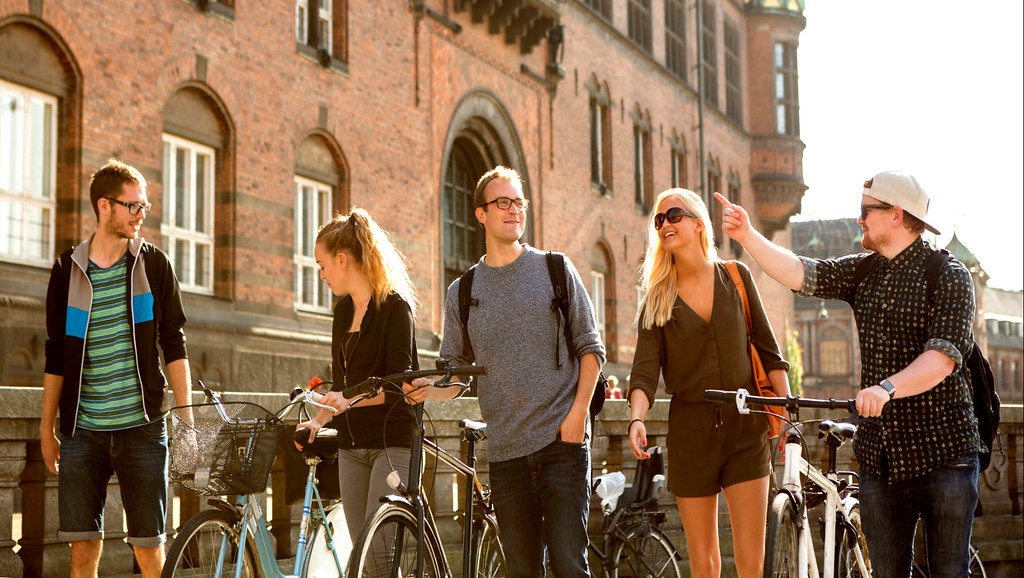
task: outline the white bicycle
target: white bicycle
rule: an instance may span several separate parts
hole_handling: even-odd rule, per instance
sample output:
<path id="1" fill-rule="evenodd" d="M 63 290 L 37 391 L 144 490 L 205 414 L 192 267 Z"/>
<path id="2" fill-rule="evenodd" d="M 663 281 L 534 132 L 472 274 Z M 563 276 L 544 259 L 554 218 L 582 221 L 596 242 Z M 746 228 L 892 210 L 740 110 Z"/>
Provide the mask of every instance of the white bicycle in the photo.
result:
<path id="1" fill-rule="evenodd" d="M 741 415 L 751 413 L 750 404 L 786 407 L 793 419 L 786 431 L 784 468 L 779 490 L 772 501 L 767 523 L 764 577 L 825 578 L 866 578 L 870 576 L 870 564 L 861 526 L 856 472 L 837 471 L 837 450 L 846 441 L 852 439 L 857 427 L 853 424 L 826 420 L 818 424 L 818 437 L 824 440 L 827 450 L 828 467 L 823 473 L 803 457 L 804 442 L 798 415 L 799 408 L 840 409 L 855 413 L 854 400 L 823 400 L 789 396 L 784 398 L 750 396 L 744 388 L 736 391 L 706 390 L 704 398 L 709 401 L 726 402 L 734 400 Z M 823 559 L 820 568 L 812 537 L 812 526 L 809 522 L 808 511 L 823 503 L 824 520 Z M 753 413 L 765 413 L 755 409 Z"/>

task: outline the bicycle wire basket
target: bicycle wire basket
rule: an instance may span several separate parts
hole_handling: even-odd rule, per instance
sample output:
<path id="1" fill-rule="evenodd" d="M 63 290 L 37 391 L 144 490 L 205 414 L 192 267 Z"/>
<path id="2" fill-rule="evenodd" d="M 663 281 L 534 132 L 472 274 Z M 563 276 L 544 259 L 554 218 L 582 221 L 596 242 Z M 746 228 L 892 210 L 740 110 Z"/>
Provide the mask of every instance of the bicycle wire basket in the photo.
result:
<path id="1" fill-rule="evenodd" d="M 284 424 L 280 419 L 259 405 L 247 402 L 223 402 L 219 404 L 200 404 L 173 408 L 170 413 L 172 422 L 169 457 L 170 479 L 201 495 L 237 495 L 263 493 L 266 489 L 270 470 L 275 459 L 279 433 Z M 191 425 L 186 418 L 189 407 L 194 415 Z"/>

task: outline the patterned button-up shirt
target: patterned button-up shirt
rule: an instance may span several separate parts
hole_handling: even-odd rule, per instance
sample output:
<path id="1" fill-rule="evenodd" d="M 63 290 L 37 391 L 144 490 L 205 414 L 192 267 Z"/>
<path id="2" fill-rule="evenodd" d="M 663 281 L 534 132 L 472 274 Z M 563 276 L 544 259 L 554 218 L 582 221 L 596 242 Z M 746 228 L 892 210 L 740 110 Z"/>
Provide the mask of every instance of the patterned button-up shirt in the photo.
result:
<path id="1" fill-rule="evenodd" d="M 951 259 L 943 268 L 929 298 L 924 278 L 927 259 L 935 250 L 919 238 L 890 261 L 883 256 L 857 287 L 855 283 L 856 265 L 870 254 L 864 253 L 833 259 L 815 260 L 802 257 L 805 277 L 800 295 L 847 301 L 852 306 L 858 328 L 862 362 L 861 388 L 870 387 L 904 369 L 927 349 L 939 351 L 955 362 L 955 370 L 933 388 L 919 395 L 892 400 L 886 405 L 879 419 L 861 422 L 853 445 L 861 466 L 875 475 L 895 482 L 915 478 L 968 453 L 982 450 L 972 403 L 972 393 L 960 370 L 964 354 L 972 344 L 972 324 L 975 313 L 975 298 L 971 275 L 960 261 Z"/>

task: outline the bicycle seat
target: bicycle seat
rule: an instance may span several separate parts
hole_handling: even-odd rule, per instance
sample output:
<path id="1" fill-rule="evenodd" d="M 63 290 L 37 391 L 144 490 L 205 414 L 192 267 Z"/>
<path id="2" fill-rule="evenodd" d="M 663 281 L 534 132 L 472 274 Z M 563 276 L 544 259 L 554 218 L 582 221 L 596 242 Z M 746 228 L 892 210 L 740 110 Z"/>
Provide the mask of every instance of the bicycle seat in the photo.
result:
<path id="1" fill-rule="evenodd" d="M 338 430 L 331 428 L 321 428 L 317 432 L 313 442 L 304 444 L 303 454 L 309 454 L 317 456 L 322 460 L 327 460 L 332 459 L 336 456 L 338 449 L 338 444 L 337 440 Z M 309 430 L 300 430 L 307 432 Z M 299 434 L 295 434 L 296 438 Z"/>
<path id="2" fill-rule="evenodd" d="M 643 507 L 657 501 L 657 494 L 664 485 L 665 481 L 665 463 L 662 449 L 658 446 L 653 446 L 647 450 L 650 455 L 648 459 L 638 460 L 633 483 L 625 489 L 619 502 L 620 505 L 637 505 Z"/>
<path id="3" fill-rule="evenodd" d="M 469 441 L 478 442 L 486 439 L 486 431 L 487 423 L 468 419 L 463 419 L 460 423 L 460 428 L 463 433 L 463 439 Z"/>
<path id="4" fill-rule="evenodd" d="M 819 438 L 823 438 L 827 435 L 833 436 L 840 440 L 849 440 L 853 438 L 856 432 L 857 428 L 855 424 L 844 422 L 835 422 L 831 420 L 824 420 L 819 425 Z"/>

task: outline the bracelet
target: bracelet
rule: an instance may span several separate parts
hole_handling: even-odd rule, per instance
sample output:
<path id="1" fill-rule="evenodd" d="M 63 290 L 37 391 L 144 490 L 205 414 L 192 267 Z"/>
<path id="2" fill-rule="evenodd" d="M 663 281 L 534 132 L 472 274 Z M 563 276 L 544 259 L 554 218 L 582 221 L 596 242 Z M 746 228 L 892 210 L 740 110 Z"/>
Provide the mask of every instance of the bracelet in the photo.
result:
<path id="1" fill-rule="evenodd" d="M 638 422 L 642 423 L 645 421 L 642 419 L 637 418 L 630 421 L 629 425 L 627 427 L 627 431 L 631 431 L 631 427 L 633 423 Z"/>

